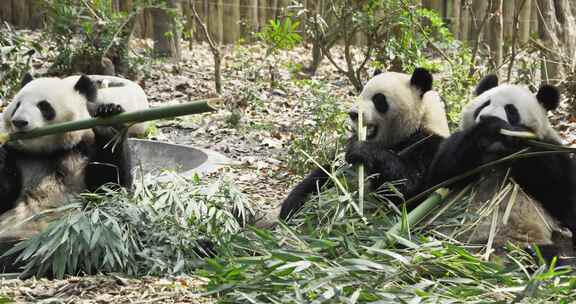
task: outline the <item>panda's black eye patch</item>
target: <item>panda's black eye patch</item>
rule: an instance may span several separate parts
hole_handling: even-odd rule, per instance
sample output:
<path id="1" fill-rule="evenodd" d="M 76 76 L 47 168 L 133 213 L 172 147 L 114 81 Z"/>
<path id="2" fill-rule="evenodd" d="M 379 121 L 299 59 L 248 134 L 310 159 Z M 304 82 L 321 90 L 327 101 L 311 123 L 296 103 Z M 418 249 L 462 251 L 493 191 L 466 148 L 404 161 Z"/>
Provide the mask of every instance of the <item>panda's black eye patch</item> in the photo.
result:
<path id="1" fill-rule="evenodd" d="M 38 103 L 37 106 L 41 112 L 45 120 L 51 121 L 52 120 L 55 118 L 56 114 L 54 109 L 50 103 L 44 100 Z"/>
<path id="2" fill-rule="evenodd" d="M 514 105 L 510 104 L 507 104 L 505 107 L 505 111 L 507 115 L 508 123 L 512 125 L 518 125 L 520 122 L 520 117 L 519 113 L 517 109 Z"/>
<path id="3" fill-rule="evenodd" d="M 381 113 L 385 113 L 388 111 L 389 107 L 386 96 L 380 93 L 376 93 L 372 98 L 373 103 L 377 111 Z"/>
<path id="4" fill-rule="evenodd" d="M 476 119 L 481 111 L 486 107 L 489 105 L 490 105 L 490 100 L 488 100 L 475 110 L 473 115 L 474 119 Z"/>
<path id="5" fill-rule="evenodd" d="M 20 106 L 21 104 L 21 102 L 18 102 L 15 107 L 12 113 L 11 117 L 13 117 Z"/>

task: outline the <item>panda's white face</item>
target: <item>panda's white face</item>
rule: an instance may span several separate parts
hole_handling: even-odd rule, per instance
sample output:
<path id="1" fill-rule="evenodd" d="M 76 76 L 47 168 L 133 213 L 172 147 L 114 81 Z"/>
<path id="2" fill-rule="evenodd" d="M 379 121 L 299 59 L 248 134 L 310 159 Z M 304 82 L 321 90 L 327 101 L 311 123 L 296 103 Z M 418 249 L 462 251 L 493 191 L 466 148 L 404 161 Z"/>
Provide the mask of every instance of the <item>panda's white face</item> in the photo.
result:
<path id="1" fill-rule="evenodd" d="M 53 124 L 88 118 L 90 117 L 87 108 L 87 98 L 73 87 L 76 83 L 56 78 L 39 78 L 28 83 L 19 91 L 3 114 L 3 127 L 9 132 L 25 131 Z M 32 152 L 47 152 L 70 148 L 78 144 L 86 133 L 91 131 L 83 130 L 84 131 L 69 132 L 62 135 L 55 135 L 45 136 L 38 138 L 13 142 L 9 144 L 19 149 Z"/>
<path id="2" fill-rule="evenodd" d="M 502 85 L 489 89 L 478 96 L 463 109 L 461 125 L 461 129 L 468 129 L 480 121 L 481 117 L 486 116 L 497 117 L 507 122 L 511 125 L 519 125 L 527 127 L 537 134 L 540 139 L 549 140 L 556 142 L 561 142 L 560 138 L 549 122 L 546 110 L 533 93 L 526 88 L 517 85 L 503 84 Z"/>
<path id="3" fill-rule="evenodd" d="M 409 136 L 421 126 L 424 114 L 424 109 L 421 96 L 421 91 L 410 83 L 410 75 L 393 72 L 386 72 L 373 77 L 365 86 L 359 97 L 359 102 L 354 105 L 349 114 L 353 131 L 356 133 L 358 112 L 357 106 L 362 107 L 364 121 L 367 127 L 367 140 L 372 140 L 382 142 L 385 146 L 390 146 L 401 141 Z"/>

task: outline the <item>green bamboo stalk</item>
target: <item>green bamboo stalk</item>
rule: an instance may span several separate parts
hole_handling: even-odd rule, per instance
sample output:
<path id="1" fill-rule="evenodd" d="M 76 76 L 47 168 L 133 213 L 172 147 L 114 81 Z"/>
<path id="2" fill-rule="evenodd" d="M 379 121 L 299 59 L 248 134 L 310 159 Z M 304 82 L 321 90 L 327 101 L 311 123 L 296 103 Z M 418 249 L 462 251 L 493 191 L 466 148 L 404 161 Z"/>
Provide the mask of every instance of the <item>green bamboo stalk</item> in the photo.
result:
<path id="1" fill-rule="evenodd" d="M 365 168 L 363 164 L 358 164 L 358 186 L 359 201 L 358 203 L 361 217 L 364 217 L 364 192 L 365 184 L 364 186 L 365 176 Z M 358 139 L 359 143 L 366 141 L 366 127 L 363 121 L 363 114 L 362 103 L 361 98 L 358 98 L 358 122 L 357 131 Z"/>
<path id="2" fill-rule="evenodd" d="M 208 112 L 217 110 L 222 102 L 222 98 L 213 98 L 211 99 L 199 100 L 183 104 L 166 106 L 137 111 L 122 113 L 105 118 L 99 117 L 50 125 L 42 128 L 38 128 L 23 132 L 17 132 L 9 134 L 0 134 L 0 145 L 10 141 L 35 138 L 48 135 L 57 134 L 85 129 L 89 129 L 98 126 L 104 126 L 124 124 L 131 124 L 172 117 Z"/>
<path id="3" fill-rule="evenodd" d="M 411 227 L 415 225 L 420 221 L 432 210 L 445 199 L 450 192 L 447 188 L 439 188 L 423 202 L 410 212 L 407 217 L 408 227 Z M 399 220 L 388 232 L 389 235 L 398 235 L 401 230 L 403 221 Z"/>

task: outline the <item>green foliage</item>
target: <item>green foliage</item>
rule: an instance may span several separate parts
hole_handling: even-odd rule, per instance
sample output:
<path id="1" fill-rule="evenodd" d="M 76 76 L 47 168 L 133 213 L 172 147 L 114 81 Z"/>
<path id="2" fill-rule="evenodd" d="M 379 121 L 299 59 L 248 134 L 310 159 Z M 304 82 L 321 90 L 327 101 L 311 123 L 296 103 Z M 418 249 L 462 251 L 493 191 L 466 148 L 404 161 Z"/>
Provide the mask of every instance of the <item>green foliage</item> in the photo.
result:
<path id="1" fill-rule="evenodd" d="M 113 0 L 78 1 L 70 0 L 41 0 L 47 10 L 48 26 L 46 33 L 47 38 L 56 43 L 56 47 L 59 51 L 51 68 L 51 73 L 58 74 L 64 74 L 72 72 L 97 73 L 110 73 L 111 64 L 101 62 L 105 58 L 109 59 L 119 73 L 129 73 L 131 63 L 128 51 L 128 42 L 133 30 L 137 15 L 142 8 L 137 0 L 134 10 L 130 13 L 113 10 Z"/>
<path id="2" fill-rule="evenodd" d="M 190 180 L 175 176 L 173 181 L 165 183 L 157 183 L 157 177 L 147 176 L 143 183 L 138 185 L 132 194 L 107 190 L 106 195 L 87 194 L 55 211 L 63 216 L 50 223 L 49 227 L 37 235 L 18 244 L 11 252 L 21 252 L 18 259 L 26 263 L 25 271 L 29 273 L 43 274 L 49 271 L 59 278 L 66 274 L 106 272 L 120 272 L 132 275 L 152 274 L 163 275 L 170 273 L 190 272 L 201 263 L 201 252 L 197 250 L 199 240 L 209 240 L 220 246 L 226 243 L 233 235 L 237 233 L 253 213 L 246 198 L 229 182 L 223 179 L 207 184 L 201 184 L 197 178 Z"/>
<path id="3" fill-rule="evenodd" d="M 386 15 L 385 36 L 381 43 L 376 50 L 376 59 L 387 69 L 404 70 L 402 71 L 411 70 L 416 67 L 427 67 L 433 71 L 438 69 L 427 58 L 426 50 L 428 50 L 431 43 L 442 45 L 447 45 L 453 43 L 453 37 L 436 11 L 422 8 L 420 8 L 416 5 L 407 5 L 405 0 L 398 0 L 396 1 L 386 1 L 380 9 L 395 13 Z"/>
<path id="4" fill-rule="evenodd" d="M 0 295 L 0 304 L 15 303 L 15 301 L 14 301 L 9 298 L 2 295 Z"/>
<path id="5" fill-rule="evenodd" d="M 302 110 L 308 113 L 310 118 L 299 122 L 295 131 L 296 137 L 290 145 L 287 162 L 289 168 L 290 168 L 300 175 L 308 173 L 315 165 L 301 152 L 304 151 L 316 161 L 324 165 L 332 163 L 339 148 L 343 147 L 346 139 L 347 125 L 347 117 L 345 108 L 340 99 L 331 94 L 329 86 L 320 82 L 304 80 L 299 83 L 310 93 L 301 99 L 301 104 Z"/>
<path id="6" fill-rule="evenodd" d="M 287 17 L 282 19 L 270 20 L 268 24 L 264 27 L 262 31 L 255 35 L 264 42 L 268 46 L 267 53 L 268 55 L 283 50 L 289 50 L 293 48 L 302 41 L 301 35 L 297 32 L 300 22 L 298 21 L 293 21 L 291 17 Z"/>
<path id="7" fill-rule="evenodd" d="M 478 83 L 479 79 L 477 74 L 470 74 L 471 65 L 473 64 L 470 51 L 466 46 L 455 46 L 449 54 L 452 61 L 450 64 L 445 64 L 446 69 L 442 71 L 444 75 L 435 81 L 434 87 L 440 94 L 445 102 L 448 119 L 451 130 L 456 129 L 459 124 L 462 110 L 468 101 L 474 86 Z"/>
<path id="8" fill-rule="evenodd" d="M 26 40 L 15 33 L 13 28 L 8 23 L 0 23 L 0 101 L 5 100 L 13 95 L 20 87 L 21 81 L 25 73 L 30 71 L 30 62 L 32 55 L 36 50 L 40 50 L 43 48 L 35 42 Z"/>
<path id="9" fill-rule="evenodd" d="M 368 207 L 363 218 L 354 212 L 351 202 L 342 198 L 352 193 L 346 186 L 345 193 L 333 188 L 322 192 L 319 198 L 312 199 L 288 226 L 281 224 L 272 231 L 255 228 L 235 236 L 230 253 L 208 261 L 195 273 L 209 279 L 207 295 L 217 295 L 220 303 L 417 303 L 463 303 L 512 302 L 519 299 L 528 302 L 573 302 L 576 298 L 576 292 L 573 288 L 576 281 L 567 267 L 556 268 L 537 263 L 523 251 L 511 245 L 503 260 L 487 261 L 463 246 L 456 245 L 448 238 L 443 239 L 441 234 L 426 233 L 413 229 L 411 239 L 403 239 L 401 244 L 388 240 L 385 234 L 401 217 L 402 212 L 383 201 L 378 202 L 375 197 L 370 198 Z"/>

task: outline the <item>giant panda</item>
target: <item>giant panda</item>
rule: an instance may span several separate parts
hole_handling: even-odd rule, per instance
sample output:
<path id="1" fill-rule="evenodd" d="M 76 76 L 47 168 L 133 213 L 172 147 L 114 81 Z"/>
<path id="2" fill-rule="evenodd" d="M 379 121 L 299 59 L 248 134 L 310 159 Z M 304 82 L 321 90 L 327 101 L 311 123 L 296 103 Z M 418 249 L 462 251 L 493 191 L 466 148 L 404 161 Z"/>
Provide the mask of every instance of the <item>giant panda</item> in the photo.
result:
<path id="1" fill-rule="evenodd" d="M 129 149 L 125 133 L 120 131 L 121 126 L 113 127 L 96 127 L 90 130 L 82 130 L 24 140 L 12 141 L 0 147 L 0 243 L 3 248 L 20 240 L 30 237 L 46 226 L 46 220 L 22 222 L 38 212 L 65 204 L 70 197 L 84 191 L 97 191 L 102 185 L 109 184 L 129 188 L 132 184 L 132 174 Z M 26 76 L 20 89 L 2 115 L 2 127 L 4 132 L 19 132 L 49 125 L 94 117 L 107 117 L 124 111 L 122 106 L 111 103 L 96 103 L 98 91 L 96 86 L 90 78 L 84 75 L 78 77 L 74 82 L 69 79 L 49 78 L 32 79 Z M 0 266 L 2 271 L 14 270 L 10 260 L 1 259 Z M 114 144 L 108 144 L 114 140 Z"/>
<path id="2" fill-rule="evenodd" d="M 457 239 L 471 243 L 484 245 L 490 242 L 495 250 L 502 249 L 509 241 L 525 248 L 537 243 L 548 258 L 559 254 L 566 240 L 572 245 L 571 235 L 576 235 L 576 164 L 571 154 L 549 154 L 536 157 L 519 159 L 486 169 L 476 175 L 457 182 L 449 186 L 455 193 L 467 185 L 474 185 L 470 210 L 478 215 L 474 225 L 465 224 L 467 233 L 455 233 Z M 518 85 L 504 84 L 498 85 L 498 78 L 490 74 L 480 81 L 475 91 L 476 97 L 463 108 L 460 129 L 443 142 L 429 170 L 428 184 L 432 186 L 482 165 L 529 147 L 523 140 L 501 134 L 502 129 L 516 131 L 531 131 L 543 142 L 561 145 L 562 141 L 557 132 L 553 129 L 547 116 L 547 112 L 555 109 L 559 106 L 560 94 L 554 86 L 542 85 L 535 95 L 526 88 Z M 541 150 L 533 147 L 532 152 Z"/>
<path id="3" fill-rule="evenodd" d="M 130 112 L 147 109 L 149 108 L 149 103 L 146 94 L 140 85 L 130 80 L 114 76 L 100 75 L 87 75 L 97 85 L 98 91 L 96 99 L 96 103 L 105 104 L 112 103 L 121 105 L 126 112 Z M 139 137 L 145 135 L 149 126 L 150 122 L 143 122 L 131 126 L 128 130 L 128 135 Z M 70 76 L 64 79 L 67 81 L 77 82 L 80 76 Z"/>
<path id="4" fill-rule="evenodd" d="M 353 133 L 348 141 L 345 154 L 346 161 L 351 165 L 364 164 L 367 176 L 375 175 L 376 179 L 370 183 L 372 190 L 378 189 L 383 183 L 403 181 L 397 188 L 406 199 L 422 191 L 427 169 L 441 141 L 450 134 L 443 103 L 438 94 L 432 90 L 433 77 L 428 70 L 421 68 L 416 68 L 412 75 L 394 72 L 380 73 L 368 81 L 360 95 L 360 101 L 367 129 L 367 140 L 359 143 L 356 134 L 358 110 L 355 106 L 348 112 Z M 317 168 L 293 189 L 282 203 L 279 218 L 285 221 L 303 206 L 308 196 L 326 183 L 330 179 L 322 169 Z"/>

